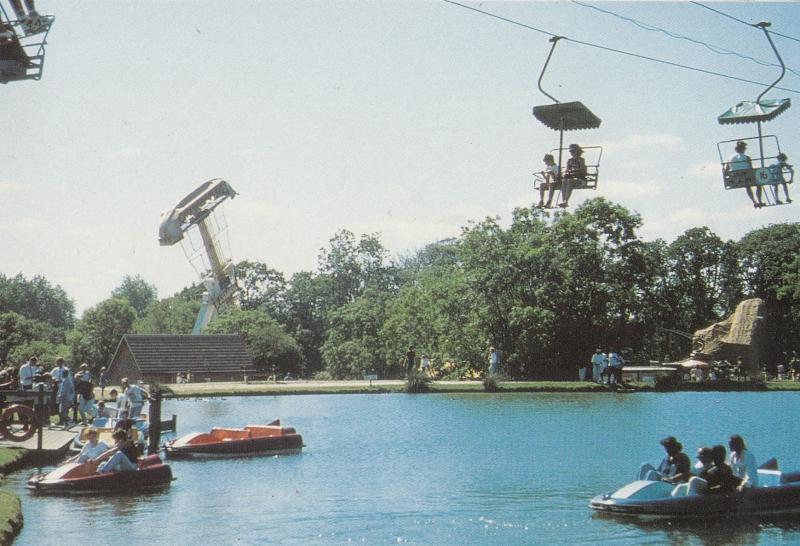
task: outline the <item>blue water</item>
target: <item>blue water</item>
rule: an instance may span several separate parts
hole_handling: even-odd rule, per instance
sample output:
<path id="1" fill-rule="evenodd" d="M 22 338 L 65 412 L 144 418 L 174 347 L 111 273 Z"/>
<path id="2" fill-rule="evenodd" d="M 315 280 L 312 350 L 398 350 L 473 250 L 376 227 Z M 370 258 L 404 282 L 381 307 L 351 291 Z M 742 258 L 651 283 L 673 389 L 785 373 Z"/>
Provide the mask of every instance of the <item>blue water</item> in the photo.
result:
<path id="1" fill-rule="evenodd" d="M 742 433 L 759 461 L 775 455 L 784 469 L 800 469 L 800 452 L 796 449 L 800 396 L 795 393 L 738 393 L 604 394 L 337 395 L 228 398 L 164 402 L 164 415 L 178 414 L 179 435 L 215 426 L 240 426 L 279 418 L 302 433 L 306 446 L 301 455 L 248 459 L 170 462 L 177 480 L 164 492 L 117 497 L 69 498 L 34 496 L 22 488 L 28 470 L 10 476 L 7 486 L 20 492 L 26 524 L 15 544 L 26 545 L 106 543 L 123 544 L 254 544 L 258 543 L 341 544 L 587 544 L 598 542 L 621 544 L 800 544 L 800 518 L 746 521 L 641 522 L 598 515 L 586 507 L 591 497 L 631 481 L 641 461 L 658 462 L 663 454 L 657 440 L 669 434 L 677 435 L 691 455 L 700 444 L 725 443 L 730 433 Z"/>

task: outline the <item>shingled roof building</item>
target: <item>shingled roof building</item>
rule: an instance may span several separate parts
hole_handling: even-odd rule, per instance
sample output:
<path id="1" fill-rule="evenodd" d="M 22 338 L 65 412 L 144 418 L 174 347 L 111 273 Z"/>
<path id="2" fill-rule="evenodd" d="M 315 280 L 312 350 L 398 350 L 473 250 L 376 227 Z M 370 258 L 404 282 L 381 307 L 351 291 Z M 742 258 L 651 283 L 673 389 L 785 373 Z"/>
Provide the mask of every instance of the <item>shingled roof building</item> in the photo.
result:
<path id="1" fill-rule="evenodd" d="M 207 378 L 213 381 L 225 381 L 242 380 L 244 373 L 251 375 L 256 371 L 253 362 L 241 337 L 236 334 L 214 335 L 149 335 L 125 334 L 120 342 L 109 366 L 108 375 L 110 384 L 119 384 L 121 378 L 126 377 L 133 381 L 143 380 L 145 382 L 175 383 L 178 372 L 190 372 L 194 381 L 201 381 Z"/>

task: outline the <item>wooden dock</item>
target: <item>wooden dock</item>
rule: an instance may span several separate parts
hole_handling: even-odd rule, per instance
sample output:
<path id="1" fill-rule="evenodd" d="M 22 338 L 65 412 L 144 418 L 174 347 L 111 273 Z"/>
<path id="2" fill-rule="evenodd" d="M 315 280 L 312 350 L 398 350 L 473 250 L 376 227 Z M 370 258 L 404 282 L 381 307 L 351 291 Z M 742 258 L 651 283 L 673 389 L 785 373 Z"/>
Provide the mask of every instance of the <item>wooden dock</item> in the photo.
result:
<path id="1" fill-rule="evenodd" d="M 0 440 L 0 447 L 22 448 L 28 450 L 31 458 L 37 461 L 56 461 L 62 458 L 67 451 L 77 432 L 78 427 L 74 427 L 70 430 L 64 430 L 61 428 L 49 428 L 45 427 L 42 432 L 42 451 L 37 450 L 38 442 L 38 434 L 34 434 L 34 436 L 23 442 L 11 442 L 7 440 Z"/>

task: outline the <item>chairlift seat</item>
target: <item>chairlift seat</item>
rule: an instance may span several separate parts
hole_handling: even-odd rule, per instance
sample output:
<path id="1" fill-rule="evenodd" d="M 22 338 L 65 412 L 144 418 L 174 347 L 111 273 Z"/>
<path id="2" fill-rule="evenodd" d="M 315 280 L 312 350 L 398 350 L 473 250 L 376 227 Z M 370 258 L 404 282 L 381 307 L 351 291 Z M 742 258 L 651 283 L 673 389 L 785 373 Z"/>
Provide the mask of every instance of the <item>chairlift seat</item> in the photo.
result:
<path id="1" fill-rule="evenodd" d="M 719 124 L 741 124 L 763 122 L 772 120 L 785 111 L 791 106 L 791 102 L 789 98 L 783 99 L 765 99 L 758 102 L 752 101 L 743 101 L 734 106 L 718 117 Z"/>
<path id="2" fill-rule="evenodd" d="M 542 123 L 551 129 L 556 130 L 570 130 L 593 129 L 598 128 L 601 124 L 601 120 L 584 105 L 578 101 L 552 104 L 533 107 L 533 115 Z"/>

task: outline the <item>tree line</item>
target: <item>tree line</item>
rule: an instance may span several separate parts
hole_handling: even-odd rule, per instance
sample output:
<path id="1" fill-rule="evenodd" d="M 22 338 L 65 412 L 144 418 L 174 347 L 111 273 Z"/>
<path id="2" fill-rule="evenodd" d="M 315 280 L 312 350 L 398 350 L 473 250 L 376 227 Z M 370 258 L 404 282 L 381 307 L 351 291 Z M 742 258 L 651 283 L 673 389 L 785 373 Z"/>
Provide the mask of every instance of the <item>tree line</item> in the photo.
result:
<path id="1" fill-rule="evenodd" d="M 673 332 L 692 332 L 728 316 L 742 299 L 758 296 L 766 302 L 770 360 L 759 364 L 773 367 L 797 346 L 800 323 L 800 223 L 777 224 L 752 231 L 737 241 L 724 241 L 705 226 L 688 229 L 669 244 L 663 240 L 645 241 L 640 236 L 641 216 L 600 197 L 584 202 L 573 212 L 548 213 L 532 208 L 515 209 L 510 227 L 502 228 L 497 217 L 467 224 L 459 237 L 431 243 L 411 254 L 392 259 L 377 234 L 356 235 L 340 229 L 320 252 L 316 270 L 298 272 L 288 277 L 263 262 L 243 261 L 235 265 L 241 304 L 215 318 L 206 333 L 240 333 L 259 368 L 302 376 L 355 378 L 372 371 L 383 377 L 400 377 L 404 372 L 403 357 L 410 346 L 454 377 L 484 367 L 490 345 L 501 353 L 501 372 L 514 379 L 574 379 L 576 369 L 597 347 L 626 352 L 636 360 L 674 360 L 689 354 L 689 342 Z M 28 280 L 20 274 L 12 278 L 0 275 L 0 360 L 18 365 L 34 353 L 46 362 L 61 354 L 74 363 L 88 362 L 95 371 L 109 363 L 123 334 L 191 334 L 203 287 L 195 284 L 170 297 L 159 300 L 155 287 L 138 276 L 124 278 L 108 297 L 76 319 L 74 305 L 62 288 L 38 276 Z"/>

